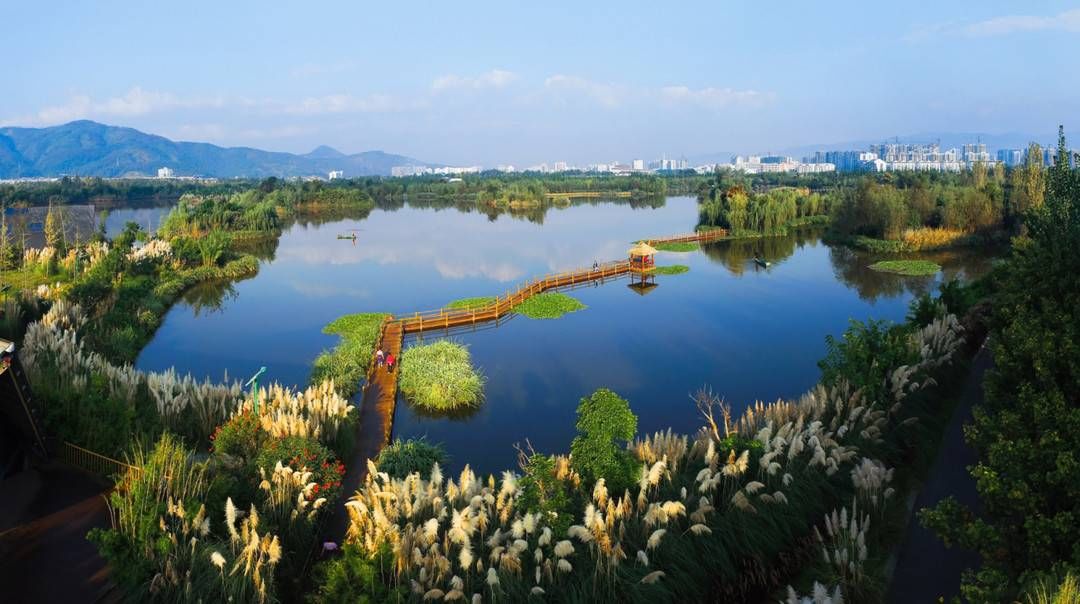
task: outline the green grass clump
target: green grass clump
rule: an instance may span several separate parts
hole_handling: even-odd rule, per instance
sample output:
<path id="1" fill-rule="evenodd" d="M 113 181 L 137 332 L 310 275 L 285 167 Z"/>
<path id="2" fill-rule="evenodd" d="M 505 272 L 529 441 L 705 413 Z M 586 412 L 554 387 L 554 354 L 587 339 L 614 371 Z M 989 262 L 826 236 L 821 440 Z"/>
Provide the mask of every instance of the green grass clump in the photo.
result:
<path id="1" fill-rule="evenodd" d="M 323 333 L 341 335 L 341 342 L 331 351 L 324 351 L 316 358 L 312 368 L 311 383 L 318 384 L 328 379 L 334 379 L 336 390 L 343 396 L 349 397 L 355 394 L 364 375 L 377 343 L 381 323 L 387 315 L 383 313 L 358 313 L 341 316 L 323 328 Z"/>
<path id="2" fill-rule="evenodd" d="M 655 274 L 664 275 L 676 275 L 685 273 L 690 270 L 689 266 L 683 265 L 668 265 L 664 266 L 656 266 L 654 272 Z"/>
<path id="3" fill-rule="evenodd" d="M 530 297 L 513 308 L 514 312 L 532 319 L 554 319 L 569 313 L 585 309 L 586 305 L 574 298 L 562 293 L 553 292 L 540 294 Z"/>
<path id="4" fill-rule="evenodd" d="M 894 273 L 906 276 L 926 276 L 933 275 L 941 270 L 941 266 L 933 262 L 925 260 L 890 260 L 888 261 L 880 261 L 870 266 L 870 268 L 877 271 Z"/>
<path id="5" fill-rule="evenodd" d="M 444 467 L 447 460 L 447 453 L 441 445 L 429 443 L 424 437 L 416 439 L 396 440 L 381 451 L 376 461 L 376 465 L 380 471 L 385 472 L 393 478 L 403 479 L 410 474 L 416 472 L 420 474 L 425 480 L 429 478 L 433 465 L 437 463 Z"/>
<path id="6" fill-rule="evenodd" d="M 446 305 L 446 308 L 453 309 L 461 309 L 468 310 L 481 308 L 495 303 L 497 299 L 495 296 L 482 296 L 476 297 L 464 298 L 452 301 Z"/>
<path id="7" fill-rule="evenodd" d="M 473 366 L 467 346 L 446 340 L 440 340 L 431 344 L 416 346 L 407 349 L 403 352 L 400 365 L 399 388 L 413 404 L 425 411 L 452 411 L 477 405 L 482 400 L 484 379 Z"/>
<path id="8" fill-rule="evenodd" d="M 664 243 L 658 243 L 652 246 L 659 251 L 678 252 L 691 252 L 699 249 L 699 244 L 696 242 L 666 242 Z"/>

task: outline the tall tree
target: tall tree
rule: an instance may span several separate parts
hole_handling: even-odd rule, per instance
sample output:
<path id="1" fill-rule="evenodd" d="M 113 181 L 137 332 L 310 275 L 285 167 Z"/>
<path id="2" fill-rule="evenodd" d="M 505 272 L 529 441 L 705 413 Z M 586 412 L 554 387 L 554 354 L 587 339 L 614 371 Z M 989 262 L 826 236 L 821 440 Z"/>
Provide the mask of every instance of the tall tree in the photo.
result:
<path id="1" fill-rule="evenodd" d="M 964 576 L 963 591 L 968 602 L 1013 601 L 1018 593 L 1040 579 L 1080 568 L 1080 428 L 1080 276 L 1080 173 L 1062 159 L 1048 171 L 1045 203 L 1032 209 L 1027 216 L 1028 237 L 1017 238 L 1010 257 L 994 280 L 1000 286 L 993 300 L 991 343 L 996 367 L 987 373 L 984 399 L 974 410 L 974 422 L 965 428 L 966 439 L 978 454 L 978 463 L 972 468 L 983 510 L 978 516 L 950 498 L 921 514 L 922 521 L 942 535 L 944 539 L 978 551 L 982 557 L 982 567 Z M 1059 157 L 1066 158 L 1064 135 L 1059 133 Z"/>
<path id="2" fill-rule="evenodd" d="M 46 245 L 55 248 L 58 252 L 62 249 L 64 241 L 64 230 L 59 208 L 50 200 L 48 207 L 44 228 Z"/>
<path id="3" fill-rule="evenodd" d="M 1040 207 L 1044 201 L 1046 182 L 1046 177 L 1043 162 L 1043 152 L 1041 146 L 1033 142 L 1029 147 L 1025 157 L 1024 165 L 1020 170 L 1021 182 L 1021 189 L 1016 210 L 1020 214 L 1030 209 Z"/>

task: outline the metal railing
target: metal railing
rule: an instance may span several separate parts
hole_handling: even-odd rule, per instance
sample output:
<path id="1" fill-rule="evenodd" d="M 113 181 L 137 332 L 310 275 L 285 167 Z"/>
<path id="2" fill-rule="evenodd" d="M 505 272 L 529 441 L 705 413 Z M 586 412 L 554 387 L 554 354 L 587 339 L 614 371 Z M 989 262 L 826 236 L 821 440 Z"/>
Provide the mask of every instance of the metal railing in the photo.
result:
<path id="1" fill-rule="evenodd" d="M 129 472 L 141 472 L 141 468 L 111 458 L 65 441 L 56 448 L 55 454 L 56 458 L 68 464 L 84 470 L 104 477 L 118 480 Z"/>

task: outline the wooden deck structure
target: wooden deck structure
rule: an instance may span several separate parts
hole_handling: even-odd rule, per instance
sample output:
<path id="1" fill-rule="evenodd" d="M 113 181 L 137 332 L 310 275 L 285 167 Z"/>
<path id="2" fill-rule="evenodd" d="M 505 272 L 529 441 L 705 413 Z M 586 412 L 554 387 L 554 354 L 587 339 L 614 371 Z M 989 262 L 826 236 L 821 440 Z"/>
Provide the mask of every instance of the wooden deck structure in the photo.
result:
<path id="1" fill-rule="evenodd" d="M 493 321 L 512 312 L 513 308 L 527 299 L 542 292 L 570 286 L 620 276 L 629 272 L 629 263 L 626 259 L 602 264 L 596 267 L 550 274 L 527 282 L 518 289 L 498 297 L 491 304 L 471 309 L 455 309 L 445 308 L 433 311 L 418 312 L 393 318 L 403 326 L 403 333 L 415 333 L 427 330 L 442 329 Z"/>
<path id="2" fill-rule="evenodd" d="M 644 239 L 640 241 L 655 246 L 659 244 L 672 243 L 695 242 L 702 243 L 722 239 L 728 237 L 728 230 L 721 228 L 716 228 L 683 235 Z"/>

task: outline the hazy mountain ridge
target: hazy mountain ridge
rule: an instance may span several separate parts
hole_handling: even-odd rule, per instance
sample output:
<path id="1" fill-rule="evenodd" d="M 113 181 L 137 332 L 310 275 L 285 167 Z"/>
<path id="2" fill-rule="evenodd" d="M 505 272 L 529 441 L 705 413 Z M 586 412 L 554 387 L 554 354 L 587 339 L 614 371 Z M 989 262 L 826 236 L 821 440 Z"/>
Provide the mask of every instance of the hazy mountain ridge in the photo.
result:
<path id="1" fill-rule="evenodd" d="M 177 176 L 232 177 L 249 177 L 326 175 L 330 170 L 343 170 L 346 177 L 390 174 L 392 166 L 427 164 L 408 157 L 375 150 L 349 155 L 323 145 L 304 155 L 267 151 L 246 147 L 222 147 L 208 143 L 179 142 L 130 128 L 113 126 L 84 120 L 47 128 L 0 127 L 0 178 L 49 177 L 68 175 L 115 177 L 134 175 L 156 175 L 157 168 L 170 167 Z"/>

